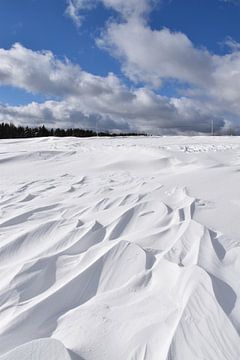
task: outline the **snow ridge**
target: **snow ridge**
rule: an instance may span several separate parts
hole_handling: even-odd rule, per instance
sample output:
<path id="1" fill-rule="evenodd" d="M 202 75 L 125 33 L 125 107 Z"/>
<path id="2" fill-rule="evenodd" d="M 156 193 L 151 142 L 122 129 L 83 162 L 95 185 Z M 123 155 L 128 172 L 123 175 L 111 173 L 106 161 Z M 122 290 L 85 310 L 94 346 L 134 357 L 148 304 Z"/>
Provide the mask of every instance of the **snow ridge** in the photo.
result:
<path id="1" fill-rule="evenodd" d="M 240 256 L 240 243 L 221 231 L 215 230 L 202 221 L 202 213 L 213 214 L 213 199 L 206 200 L 207 193 L 201 177 L 204 171 L 208 180 L 215 181 L 221 171 L 233 171 L 233 159 L 240 146 L 227 140 L 220 146 L 215 138 L 214 144 L 207 143 L 198 144 L 199 139 L 191 139 L 187 147 L 198 151 L 182 151 L 187 138 L 121 139 L 85 139 L 48 139 L 20 140 L 8 145 L 8 140 L 0 143 L 1 157 L 0 170 L 2 175 L 0 205 L 0 360 L 24 359 L 97 360 L 183 360 L 201 359 L 216 360 L 236 360 L 240 358 L 240 289 L 239 284 Z M 199 179 L 199 188 L 192 189 L 190 184 Z M 205 191 L 205 200 L 198 198 Z"/>

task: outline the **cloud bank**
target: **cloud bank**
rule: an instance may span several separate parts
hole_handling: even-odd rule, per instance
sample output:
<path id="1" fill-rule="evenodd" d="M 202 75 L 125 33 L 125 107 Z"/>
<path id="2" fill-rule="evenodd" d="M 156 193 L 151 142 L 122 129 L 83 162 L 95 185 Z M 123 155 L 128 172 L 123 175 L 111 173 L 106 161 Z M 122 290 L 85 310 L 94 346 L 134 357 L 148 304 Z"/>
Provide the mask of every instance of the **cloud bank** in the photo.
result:
<path id="1" fill-rule="evenodd" d="M 240 46 L 232 39 L 226 39 L 231 52 L 222 56 L 210 53 L 207 49 L 196 47 L 186 35 L 180 32 L 174 32 L 167 28 L 151 29 L 148 23 L 148 16 L 153 8 L 160 1 L 145 0 L 68 0 L 66 13 L 79 27 L 84 20 L 84 13 L 100 4 L 116 11 L 119 16 L 109 21 L 96 41 L 97 46 L 108 52 L 120 62 L 123 74 L 133 83 L 129 88 L 115 75 L 111 73 L 104 77 L 94 75 L 82 70 L 80 66 L 67 59 L 59 59 L 50 51 L 33 51 L 17 43 L 9 49 L 0 49 L 0 84 L 21 88 L 28 92 L 50 96 L 52 99 L 40 104 L 36 103 L 20 106 L 0 105 L 0 121 L 13 121 L 28 125 L 45 124 L 49 126 L 99 128 L 112 131 L 144 131 L 157 134 L 174 133 L 193 133 L 210 132 L 212 120 L 217 131 L 225 129 L 237 120 L 240 109 Z M 161 96 L 161 88 L 169 82 L 173 82 L 178 95 L 177 97 Z"/>
<path id="2" fill-rule="evenodd" d="M 0 105 L 0 121 L 18 121 L 25 124 L 40 124 L 45 123 L 50 126 L 60 126 L 64 127 L 79 126 L 93 128 L 98 124 L 104 130 L 163 132 L 188 130 L 189 131 L 209 131 L 210 117 L 209 112 L 203 109 L 201 103 L 183 97 L 178 99 L 164 97 L 145 87 L 128 89 L 113 73 L 103 77 L 93 75 L 84 71 L 77 65 L 72 64 L 69 60 L 60 61 L 49 51 L 35 52 L 17 43 L 9 50 L 0 49 L 0 83 L 21 88 L 29 92 L 52 95 L 58 99 L 39 104 L 35 102 L 24 106 L 12 106 Z M 220 115 L 216 120 L 216 126 L 220 127 L 224 126 L 224 120 Z M 192 122 L 193 116 L 195 120 L 194 126 Z"/>

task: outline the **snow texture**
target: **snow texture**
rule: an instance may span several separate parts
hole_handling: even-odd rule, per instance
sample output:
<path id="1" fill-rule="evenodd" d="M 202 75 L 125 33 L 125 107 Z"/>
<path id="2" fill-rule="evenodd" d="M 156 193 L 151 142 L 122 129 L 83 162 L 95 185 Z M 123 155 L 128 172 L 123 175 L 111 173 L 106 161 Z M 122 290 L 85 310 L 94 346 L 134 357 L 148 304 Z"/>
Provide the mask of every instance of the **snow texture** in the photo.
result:
<path id="1" fill-rule="evenodd" d="M 83 360 L 240 360 L 240 227 L 239 223 L 240 201 L 240 139 L 236 137 L 135 137 L 131 138 L 97 138 L 87 139 L 65 138 L 47 138 L 0 141 L 0 360 L 28 360 L 32 359 Z"/>

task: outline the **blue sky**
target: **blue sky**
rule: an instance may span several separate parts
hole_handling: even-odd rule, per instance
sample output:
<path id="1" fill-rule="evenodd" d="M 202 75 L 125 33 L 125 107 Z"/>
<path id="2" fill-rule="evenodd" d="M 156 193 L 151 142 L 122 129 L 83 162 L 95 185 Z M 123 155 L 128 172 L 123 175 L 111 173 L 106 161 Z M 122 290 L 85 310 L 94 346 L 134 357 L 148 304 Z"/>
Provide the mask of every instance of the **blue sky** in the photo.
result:
<path id="1" fill-rule="evenodd" d="M 240 2 L 218 0 L 115 0 L 2 0 L 0 4 L 0 121 L 9 121 L 31 125 L 45 124 L 49 126 L 79 126 L 93 128 L 97 125 L 104 130 L 129 130 L 159 133 L 208 132 L 210 124 L 213 118 L 217 130 L 224 131 L 233 126 L 238 127 L 239 98 L 240 88 L 240 34 L 239 30 Z"/>

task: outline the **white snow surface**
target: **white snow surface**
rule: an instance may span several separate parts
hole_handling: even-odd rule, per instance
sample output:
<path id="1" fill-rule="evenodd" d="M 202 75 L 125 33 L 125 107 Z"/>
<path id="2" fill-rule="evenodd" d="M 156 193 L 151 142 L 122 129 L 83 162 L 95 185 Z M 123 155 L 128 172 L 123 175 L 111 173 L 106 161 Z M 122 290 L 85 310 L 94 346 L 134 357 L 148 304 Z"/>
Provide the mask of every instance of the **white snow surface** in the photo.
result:
<path id="1" fill-rule="evenodd" d="M 236 137 L 150 137 L 116 138 L 49 138 L 0 140 L 0 360 L 227 360 L 240 360 L 240 144 L 240 138 Z"/>

